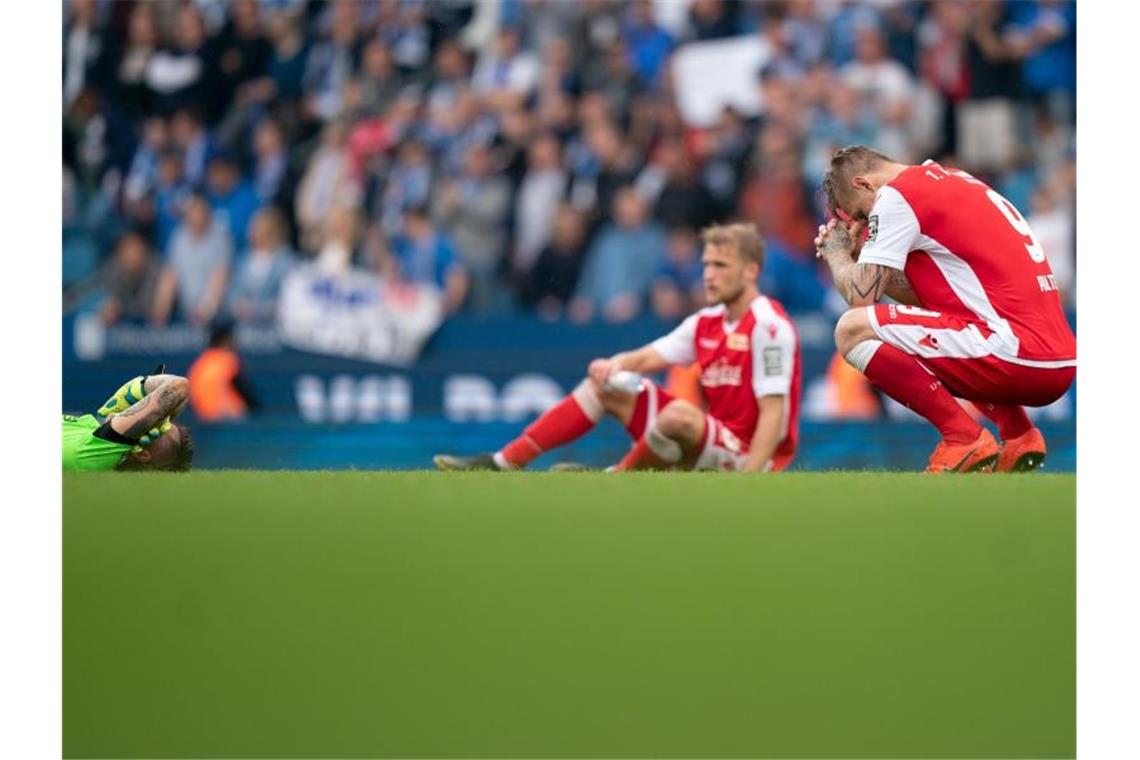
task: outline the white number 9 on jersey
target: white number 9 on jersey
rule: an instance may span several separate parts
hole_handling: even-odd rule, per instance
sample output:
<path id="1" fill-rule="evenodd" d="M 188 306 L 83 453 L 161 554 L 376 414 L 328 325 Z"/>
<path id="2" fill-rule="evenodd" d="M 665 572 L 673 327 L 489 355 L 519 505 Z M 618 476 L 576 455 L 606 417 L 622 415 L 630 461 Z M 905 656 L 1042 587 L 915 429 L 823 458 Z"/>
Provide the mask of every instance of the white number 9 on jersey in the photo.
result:
<path id="1" fill-rule="evenodd" d="M 987 189 L 986 195 L 1004 216 L 1016 232 L 1029 240 L 1025 247 L 1032 261 L 1036 263 L 1042 263 L 1046 261 L 1046 255 L 1043 248 L 1032 232 L 1027 222 L 1010 202 L 993 189 Z"/>

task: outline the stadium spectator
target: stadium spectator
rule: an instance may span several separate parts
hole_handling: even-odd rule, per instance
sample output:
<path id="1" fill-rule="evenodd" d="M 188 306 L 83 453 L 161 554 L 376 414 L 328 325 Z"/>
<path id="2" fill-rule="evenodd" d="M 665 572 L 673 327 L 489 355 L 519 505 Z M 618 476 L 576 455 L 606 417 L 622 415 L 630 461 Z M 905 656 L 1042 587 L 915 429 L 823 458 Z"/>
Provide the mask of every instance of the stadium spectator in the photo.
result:
<path id="1" fill-rule="evenodd" d="M 517 276 L 524 276 L 533 265 L 551 237 L 555 215 L 566 194 L 568 177 L 562 167 L 560 146 L 556 137 L 548 133 L 540 136 L 532 142 L 527 153 L 527 170 L 516 196 L 515 215 L 515 248 L 511 263 L 513 273 Z"/>
<path id="2" fill-rule="evenodd" d="M 166 259 L 166 265 L 160 277 L 152 321 L 161 324 L 166 323 L 174 310 L 175 302 L 182 318 L 199 325 L 206 325 L 216 316 L 226 291 L 233 254 L 231 237 L 225 222 L 213 214 L 208 197 L 196 192 L 186 200 L 182 220 L 171 237 Z"/>
<path id="3" fill-rule="evenodd" d="M 405 84 L 403 77 L 396 68 L 390 50 L 378 41 L 372 41 L 365 46 L 362 55 L 360 76 L 354 79 L 347 85 L 346 98 L 346 109 L 353 118 L 375 118 L 385 116 L 394 104 Z"/>
<path id="4" fill-rule="evenodd" d="M 114 254 L 104 267 L 101 280 L 107 296 L 99 309 L 104 324 L 111 325 L 123 320 L 145 320 L 151 316 L 153 310 L 159 269 L 146 240 L 138 232 L 128 232 L 121 236 L 115 248 Z"/>
<path id="5" fill-rule="evenodd" d="M 651 302 L 653 313 L 661 319 L 673 321 L 700 308 L 705 302 L 702 277 L 701 248 L 700 240 L 695 230 L 688 227 L 676 227 L 670 231 L 668 238 L 667 256 L 652 285 Z"/>
<path id="6" fill-rule="evenodd" d="M 602 65 L 585 76 L 583 86 L 586 91 L 602 97 L 606 100 L 611 115 L 620 123 L 628 122 L 633 103 L 642 86 L 637 73 L 633 67 L 624 44 L 619 37 L 604 50 L 600 60 Z"/>
<path id="7" fill-rule="evenodd" d="M 267 69 L 268 81 L 260 84 L 257 90 L 257 98 L 265 102 L 274 97 L 280 98 L 284 103 L 298 103 L 303 95 L 304 76 L 307 65 L 308 48 L 298 17 L 291 13 L 275 13 L 270 19 L 268 27 L 273 50 Z"/>
<path id="8" fill-rule="evenodd" d="M 348 155 L 345 143 L 345 130 L 342 124 L 333 122 L 325 126 L 322 132 L 320 146 L 310 158 L 298 188 L 296 200 L 296 216 L 300 229 L 301 248 L 309 252 L 315 252 L 322 236 L 324 220 L 334 208 L 357 205 L 360 190 L 350 172 Z"/>
<path id="9" fill-rule="evenodd" d="M 355 208 L 344 206 L 333 208 L 326 218 L 321 244 L 315 260 L 316 266 L 328 274 L 342 274 L 348 272 L 353 266 L 356 255 L 361 221 Z"/>
<path id="10" fill-rule="evenodd" d="M 525 278 L 522 296 L 523 303 L 535 309 L 539 317 L 548 320 L 560 319 L 576 288 L 582 263 L 586 232 L 585 221 L 581 213 L 566 203 L 557 208 L 553 222 L 550 242 L 539 252 L 536 260 Z"/>
<path id="11" fill-rule="evenodd" d="M 501 113 L 498 120 L 498 129 L 491 146 L 494 163 L 499 167 L 501 172 L 510 182 L 512 193 L 516 194 L 527 170 L 527 160 L 530 147 L 537 136 L 536 120 L 531 112 L 521 107 Z"/>
<path id="12" fill-rule="evenodd" d="M 787 33 L 794 57 L 809 69 L 824 60 L 827 50 L 828 38 L 826 25 L 820 17 L 818 5 L 814 0 L 792 0 L 788 4 Z"/>
<path id="13" fill-rule="evenodd" d="M 637 159 L 627 150 L 621 134 L 612 122 L 603 120 L 599 113 L 598 121 L 585 128 L 585 151 L 581 162 L 575 171 L 571 189 L 571 200 L 580 208 L 593 210 L 595 225 L 609 220 L 618 189 L 635 181 L 639 168 Z M 587 114 L 586 119 L 592 121 L 594 117 Z M 604 112 L 604 100 L 601 104 Z"/>
<path id="14" fill-rule="evenodd" d="M 443 40 L 436 51 L 426 98 L 427 112 L 434 114 L 440 111 L 450 110 L 454 105 L 459 93 L 468 89 L 470 81 L 470 64 L 466 53 L 455 41 Z"/>
<path id="15" fill-rule="evenodd" d="M 805 65 L 795 54 L 786 5 L 780 2 L 764 3 L 761 9 L 762 22 L 760 29 L 760 36 L 770 53 L 765 67 L 783 79 L 797 81 L 805 75 Z"/>
<path id="16" fill-rule="evenodd" d="M 156 244 L 160 250 L 165 250 L 182 214 L 183 209 L 190 192 L 190 186 L 183 174 L 184 160 L 176 150 L 169 149 L 160 154 L 154 197 L 153 223 L 155 230 Z M 146 216 L 139 220 L 144 221 Z"/>
<path id="17" fill-rule="evenodd" d="M 742 173 L 750 147 L 750 135 L 745 121 L 736 109 L 726 106 L 722 111 L 718 122 L 705 133 L 704 139 L 696 144 L 695 150 L 702 167 L 701 172 L 702 180 L 713 196 L 719 208 L 719 216 L 724 216 L 735 209 Z"/>
<path id="18" fill-rule="evenodd" d="M 805 136 L 804 159 L 804 180 L 811 187 L 818 187 L 825 174 L 834 151 L 847 145 L 856 144 L 868 144 L 874 142 L 878 133 L 879 123 L 875 110 L 863 107 L 855 90 L 843 82 L 832 79 L 827 83 L 827 99 L 825 106 L 812 113 Z"/>
<path id="19" fill-rule="evenodd" d="M 272 119 L 265 119 L 257 126 L 253 140 L 253 160 L 252 181 L 258 198 L 261 204 L 274 205 L 284 210 L 289 210 L 288 199 L 294 189 L 295 181 L 292 172 L 285 135 L 280 124 Z"/>
<path id="20" fill-rule="evenodd" d="M 70 6 L 63 48 L 63 105 L 65 110 L 71 106 L 85 87 L 98 84 L 102 72 L 98 70 L 106 66 L 110 38 L 97 22 L 98 9 L 95 0 L 73 0 Z"/>
<path id="21" fill-rule="evenodd" d="M 472 145 L 466 153 L 464 171 L 457 179 L 443 181 L 434 200 L 437 217 L 456 247 L 457 256 L 471 275 L 471 298 L 475 308 L 485 310 L 500 303 L 501 297 L 498 276 L 507 252 L 507 223 L 511 208 L 511 188 L 508 180 L 493 170 L 490 151 L 482 145 Z"/>
<path id="22" fill-rule="evenodd" d="M 196 185 L 204 181 L 207 161 L 215 147 L 203 123 L 200 111 L 195 108 L 183 108 L 174 113 L 171 120 L 171 133 L 174 145 L 181 153 L 183 158 L 183 175 L 186 181 L 192 185 Z"/>
<path id="23" fill-rule="evenodd" d="M 646 304 L 653 280 L 666 256 L 666 236 L 662 227 L 650 219 L 646 203 L 631 185 L 618 190 L 614 203 L 614 222 L 603 228 L 591 247 L 584 263 L 581 279 L 567 312 L 573 321 L 584 322 L 599 316 L 609 322 L 618 323 L 625 322 L 641 313 Z"/>
<path id="24" fill-rule="evenodd" d="M 373 215 L 379 218 L 384 233 L 390 237 L 398 235 L 402 227 L 404 212 L 409 208 L 429 204 L 433 182 L 433 170 L 430 157 L 424 144 L 416 140 L 407 140 L 399 146 L 396 158 L 381 188 L 376 191 L 373 203 Z"/>
<path id="25" fill-rule="evenodd" d="M 210 80 L 210 93 L 213 113 L 219 117 L 228 112 L 233 104 L 244 107 L 254 101 L 254 91 L 245 88 L 267 74 L 273 55 L 273 47 L 263 31 L 261 5 L 255 0 L 235 0 L 231 7 L 229 19 L 214 39 L 210 54 L 212 68 Z"/>
<path id="26" fill-rule="evenodd" d="M 430 36 L 425 9 L 426 3 L 401 3 L 387 2 L 380 4 L 378 11 L 380 15 L 376 22 L 378 39 L 392 50 L 395 62 L 403 73 L 411 74 L 422 68 L 430 57 Z M 347 2 L 352 5 L 357 3 Z"/>
<path id="27" fill-rule="evenodd" d="M 396 238 L 392 253 L 395 258 L 398 272 L 404 282 L 433 286 L 440 289 L 444 295 L 445 313 L 452 314 L 464 304 L 471 283 L 466 270 L 458 258 L 450 240 L 434 228 L 429 210 L 423 206 L 413 206 L 404 212 L 403 235 Z"/>
<path id="28" fill-rule="evenodd" d="M 308 116 L 327 122 L 339 118 L 343 104 L 343 95 L 351 77 L 356 59 L 360 51 L 359 4 L 352 2 L 338 2 L 331 5 L 331 17 L 329 36 L 314 45 L 308 53 L 303 81 L 305 96 L 305 109 Z"/>
<path id="29" fill-rule="evenodd" d="M 876 143 L 887 154 L 908 158 L 912 154 L 908 129 L 914 101 L 914 78 L 901 63 L 888 57 L 885 37 L 877 27 L 861 26 L 855 33 L 855 60 L 843 67 L 839 73 L 844 83 L 853 88 L 865 102 L 869 103 L 877 110 L 882 126 Z"/>
<path id="30" fill-rule="evenodd" d="M 690 38 L 694 40 L 711 40 L 736 36 L 740 33 L 739 16 L 740 5 L 719 0 L 692 0 L 689 7 Z"/>
<path id="31" fill-rule="evenodd" d="M 959 141 L 957 124 L 960 105 L 970 93 L 969 71 L 966 53 L 966 37 L 970 24 L 970 12 L 967 5 L 959 0 L 932 4 L 926 18 L 917 28 L 917 39 L 919 50 L 919 72 L 925 85 L 942 97 L 942 121 L 940 138 L 933 147 L 936 155 L 956 153 Z"/>
<path id="32" fill-rule="evenodd" d="M 287 233 L 282 212 L 274 207 L 259 210 L 253 217 L 249 226 L 248 240 L 249 248 L 238 261 L 233 278 L 229 295 L 230 311 L 233 317 L 242 322 L 253 321 L 268 322 L 275 317 L 282 282 L 294 263 L 294 258 L 287 245 Z"/>
<path id="33" fill-rule="evenodd" d="M 216 215 L 226 222 L 235 248 L 246 240 L 249 221 L 261 204 L 258 194 L 250 182 L 244 180 L 235 156 L 229 150 L 219 150 L 210 158 L 207 168 L 207 193 Z"/>
<path id="34" fill-rule="evenodd" d="M 687 153 L 683 144 L 678 140 L 667 140 L 657 150 L 656 163 L 662 174 L 663 183 L 656 195 L 653 211 L 655 219 L 669 229 L 681 228 L 700 229 L 712 224 L 718 215 L 719 209 L 713 196 L 701 180 L 694 161 Z"/>
<path id="35" fill-rule="evenodd" d="M 147 73 L 151 60 L 158 50 L 159 38 L 153 10 L 150 4 L 142 3 L 134 6 L 130 13 L 127 40 L 117 52 L 118 59 L 114 67 L 112 90 L 115 98 L 129 118 L 140 119 L 152 115 L 154 94 L 147 83 Z"/>
<path id="36" fill-rule="evenodd" d="M 649 88 L 654 88 L 658 85 L 661 72 L 675 44 L 671 35 L 657 24 L 654 15 L 652 0 L 634 0 L 630 5 L 622 31 L 622 36 L 635 70 L 642 83 Z"/>
<path id="37" fill-rule="evenodd" d="M 123 192 L 123 202 L 127 209 L 134 216 L 154 216 L 141 209 L 143 205 L 148 203 L 159 182 L 159 169 L 160 157 L 169 145 L 169 135 L 166 121 L 159 116 L 150 116 L 143 125 L 143 138 L 136 150 L 124 181 Z M 134 214 L 131 209 L 139 209 Z"/>
<path id="38" fill-rule="evenodd" d="M 1017 56 L 1023 59 L 1023 84 L 1033 96 L 1047 104 L 1055 118 L 1069 124 L 1075 119 L 1076 57 L 1076 4 L 1071 0 L 1038 0 L 1034 2 L 1010 4 L 1011 22 L 1007 37 Z"/>
<path id="39" fill-rule="evenodd" d="M 520 106 L 536 86 L 539 78 L 539 62 L 533 54 L 523 49 L 521 32 L 517 27 L 507 26 L 499 30 L 495 44 L 479 61 L 473 73 L 472 87 L 487 99 L 488 104 L 497 109 L 503 109 Z"/>
<path id="40" fill-rule="evenodd" d="M 210 85 L 208 78 L 210 63 L 206 42 L 206 27 L 196 4 L 184 4 L 178 8 L 173 44 L 164 46 L 150 58 L 147 68 L 146 79 L 147 86 L 156 94 L 158 107 L 164 111 L 193 106 L 204 109 L 208 105 Z"/>
<path id="41" fill-rule="evenodd" d="M 801 161 L 797 153 L 794 136 L 782 127 L 772 126 L 762 131 L 757 141 L 756 165 L 741 192 L 739 212 L 745 218 L 756 223 L 765 239 L 771 244 L 781 246 L 805 260 L 810 260 L 815 227 L 813 215 L 800 171 Z"/>

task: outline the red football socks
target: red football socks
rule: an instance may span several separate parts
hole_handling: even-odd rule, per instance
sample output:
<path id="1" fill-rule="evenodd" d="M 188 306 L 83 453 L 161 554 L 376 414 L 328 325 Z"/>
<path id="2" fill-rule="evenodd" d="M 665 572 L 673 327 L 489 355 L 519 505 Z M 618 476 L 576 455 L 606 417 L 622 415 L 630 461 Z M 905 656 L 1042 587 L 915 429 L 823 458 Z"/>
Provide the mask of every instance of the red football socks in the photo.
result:
<path id="1" fill-rule="evenodd" d="M 866 367 L 865 374 L 870 381 L 892 398 L 908 407 L 935 425 L 946 442 L 953 444 L 967 444 L 973 442 L 981 432 L 981 426 L 970 417 L 940 381 L 928 372 L 915 358 L 888 344 L 884 343 L 877 348 Z"/>
<path id="2" fill-rule="evenodd" d="M 1009 440 L 1020 436 L 1032 429 L 1033 425 L 1022 406 L 1009 404 L 994 404 L 982 402 L 973 402 L 973 405 L 989 419 L 997 425 L 1000 437 L 1004 440 Z"/>
<path id="3" fill-rule="evenodd" d="M 512 466 L 520 468 L 525 466 L 543 453 L 576 440 L 594 428 L 600 418 L 600 400 L 597 405 L 596 416 L 589 414 L 576 397 L 578 390 L 564 398 L 527 427 L 522 434 L 502 448 L 499 453 L 504 460 Z"/>
<path id="4" fill-rule="evenodd" d="M 671 465 L 651 450 L 643 436 L 635 444 L 612 469 L 616 471 L 651 470 L 667 470 Z"/>

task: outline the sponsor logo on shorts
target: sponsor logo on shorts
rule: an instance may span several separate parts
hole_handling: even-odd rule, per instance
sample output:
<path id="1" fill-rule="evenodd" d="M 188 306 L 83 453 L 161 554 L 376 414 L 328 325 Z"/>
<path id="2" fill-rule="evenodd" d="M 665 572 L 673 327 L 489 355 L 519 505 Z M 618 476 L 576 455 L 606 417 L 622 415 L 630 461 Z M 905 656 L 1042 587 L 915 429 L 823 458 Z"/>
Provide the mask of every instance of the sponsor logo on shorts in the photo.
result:
<path id="1" fill-rule="evenodd" d="M 778 376 L 782 374 L 783 370 L 783 361 L 782 352 L 780 348 L 776 346 L 770 346 L 763 349 L 763 355 L 764 371 L 766 376 Z"/>
<path id="2" fill-rule="evenodd" d="M 726 343 L 728 350 L 745 351 L 749 350 L 749 340 L 746 335 L 739 333 L 733 333 L 728 335 Z"/>

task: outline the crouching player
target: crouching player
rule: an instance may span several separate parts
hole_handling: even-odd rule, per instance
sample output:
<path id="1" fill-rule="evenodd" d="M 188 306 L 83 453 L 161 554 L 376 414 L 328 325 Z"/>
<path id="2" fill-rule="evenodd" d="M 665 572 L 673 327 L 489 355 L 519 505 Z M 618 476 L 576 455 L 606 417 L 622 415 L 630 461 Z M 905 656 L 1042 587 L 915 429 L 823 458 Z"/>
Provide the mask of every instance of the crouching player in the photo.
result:
<path id="1" fill-rule="evenodd" d="M 193 444 L 187 427 L 172 422 L 184 406 L 188 396 L 189 384 L 185 377 L 163 374 L 161 366 L 154 375 L 136 377 L 126 383 L 93 415 L 63 415 L 63 471 L 128 470 L 189 470 L 193 457 Z"/>
<path id="2" fill-rule="evenodd" d="M 708 469 L 758 472 L 784 470 L 796 454 L 801 377 L 800 354 L 795 328 L 780 303 L 759 293 L 757 282 L 763 263 L 764 245 L 753 224 L 732 224 L 711 227 L 703 232 L 703 282 L 707 301 L 716 304 L 691 315 L 671 333 L 644 347 L 591 362 L 586 377 L 574 391 L 528 426 L 521 435 L 497 452 L 467 457 L 438 455 L 434 463 L 443 470 L 493 469 L 508 470 L 520 469 L 547 451 L 567 444 L 588 433 L 606 413 L 618 419 L 636 443 L 613 470 L 664 469 Z M 672 365 L 688 365 L 695 361 L 701 366 L 700 383 L 709 411 L 672 396 L 651 382 L 643 381 L 638 389 L 620 389 L 614 381 L 619 373 L 655 374 Z"/>

